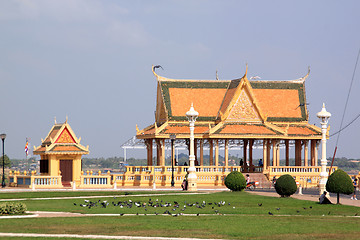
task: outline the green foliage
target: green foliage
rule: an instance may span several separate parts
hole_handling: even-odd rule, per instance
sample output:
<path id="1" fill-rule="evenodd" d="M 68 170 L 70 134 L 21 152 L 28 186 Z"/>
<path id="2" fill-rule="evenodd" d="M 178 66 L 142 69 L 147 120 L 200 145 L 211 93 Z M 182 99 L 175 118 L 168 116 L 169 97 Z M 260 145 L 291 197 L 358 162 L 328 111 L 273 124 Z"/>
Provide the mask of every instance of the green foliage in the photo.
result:
<path id="1" fill-rule="evenodd" d="M 246 186 L 246 181 L 242 173 L 241 172 L 233 171 L 226 176 L 225 181 L 225 186 L 229 189 L 233 191 L 239 191 L 243 190 Z"/>
<path id="2" fill-rule="evenodd" d="M 278 178 L 275 185 L 276 192 L 283 197 L 288 197 L 295 193 L 297 189 L 297 187 L 296 183 L 294 179 L 291 175 L 287 174 L 285 175 L 283 175 Z"/>
<path id="3" fill-rule="evenodd" d="M 338 169 L 329 176 L 326 186 L 327 191 L 332 193 L 349 194 L 353 193 L 354 189 L 352 181 L 350 177 L 347 173 L 340 169 Z"/>
<path id="4" fill-rule="evenodd" d="M 11 167 L 11 162 L 8 156 L 6 155 L 4 155 L 4 159 L 5 167 Z M 1 154 L 0 161 L 0 165 L 2 168 L 3 164 L 3 157 Z"/>
<path id="5" fill-rule="evenodd" d="M 0 204 L 0 215 L 20 215 L 25 214 L 25 213 L 27 209 L 25 204 L 21 203 L 14 203 L 10 202 L 8 203 L 4 203 Z"/>

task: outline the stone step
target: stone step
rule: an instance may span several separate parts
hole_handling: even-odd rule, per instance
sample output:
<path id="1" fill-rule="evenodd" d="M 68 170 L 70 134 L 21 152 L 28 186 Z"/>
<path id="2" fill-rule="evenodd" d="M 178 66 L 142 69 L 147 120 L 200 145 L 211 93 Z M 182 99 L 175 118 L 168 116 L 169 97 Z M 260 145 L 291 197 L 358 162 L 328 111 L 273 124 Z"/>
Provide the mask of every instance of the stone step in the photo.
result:
<path id="1" fill-rule="evenodd" d="M 255 186 L 258 188 L 271 188 L 272 186 L 272 184 L 263 173 L 243 173 L 246 178 L 246 174 L 249 174 L 250 180 L 255 182 L 259 182 L 259 185 Z"/>

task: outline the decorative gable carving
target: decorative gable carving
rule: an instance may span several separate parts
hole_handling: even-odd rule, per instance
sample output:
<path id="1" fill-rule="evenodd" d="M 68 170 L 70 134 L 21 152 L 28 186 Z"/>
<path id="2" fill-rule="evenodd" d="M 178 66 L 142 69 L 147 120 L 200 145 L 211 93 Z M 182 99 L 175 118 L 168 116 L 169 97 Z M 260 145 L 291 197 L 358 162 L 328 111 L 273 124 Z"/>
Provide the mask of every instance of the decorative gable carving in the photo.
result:
<path id="1" fill-rule="evenodd" d="M 243 88 L 238 98 L 230 111 L 230 112 L 226 120 L 231 121 L 254 121 L 258 122 L 262 121 L 256 110 L 253 104 L 245 90 Z"/>
<path id="2" fill-rule="evenodd" d="M 64 129 L 56 141 L 56 143 L 76 143 L 76 142 L 72 136 L 71 135 L 68 129 L 66 128 L 64 128 Z"/>

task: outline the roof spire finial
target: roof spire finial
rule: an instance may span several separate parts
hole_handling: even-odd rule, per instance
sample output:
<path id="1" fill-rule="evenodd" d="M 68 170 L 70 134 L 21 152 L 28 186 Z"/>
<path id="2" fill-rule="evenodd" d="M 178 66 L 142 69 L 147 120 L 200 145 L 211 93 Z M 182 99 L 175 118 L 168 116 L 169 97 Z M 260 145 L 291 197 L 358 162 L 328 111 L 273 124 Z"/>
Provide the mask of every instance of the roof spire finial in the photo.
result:
<path id="1" fill-rule="evenodd" d="M 68 116 L 66 114 L 66 119 L 65 123 L 67 123 L 68 119 Z"/>
<path id="2" fill-rule="evenodd" d="M 218 70 L 216 70 L 216 80 L 219 80 L 218 74 Z"/>
<path id="3" fill-rule="evenodd" d="M 55 115 L 54 120 L 54 124 L 57 124 L 56 117 Z"/>
<path id="4" fill-rule="evenodd" d="M 305 82 L 305 81 L 308 77 L 310 73 L 310 66 L 308 66 L 308 70 L 307 74 L 303 77 L 299 79 L 300 81 Z"/>
<path id="5" fill-rule="evenodd" d="M 248 65 L 246 62 L 246 68 L 245 73 L 243 77 L 244 78 L 246 78 L 247 77 Z"/>

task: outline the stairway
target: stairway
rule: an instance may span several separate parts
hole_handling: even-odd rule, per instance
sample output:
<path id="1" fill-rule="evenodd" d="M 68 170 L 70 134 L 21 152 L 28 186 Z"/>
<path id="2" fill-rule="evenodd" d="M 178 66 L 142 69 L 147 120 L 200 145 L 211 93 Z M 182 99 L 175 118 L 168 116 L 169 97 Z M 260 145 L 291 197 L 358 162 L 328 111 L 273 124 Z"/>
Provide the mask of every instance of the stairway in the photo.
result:
<path id="1" fill-rule="evenodd" d="M 246 177 L 246 174 L 249 174 L 250 180 L 253 182 L 259 182 L 259 185 L 255 186 L 258 188 L 271 188 L 272 184 L 271 183 L 263 173 L 243 173 L 244 177 Z"/>

